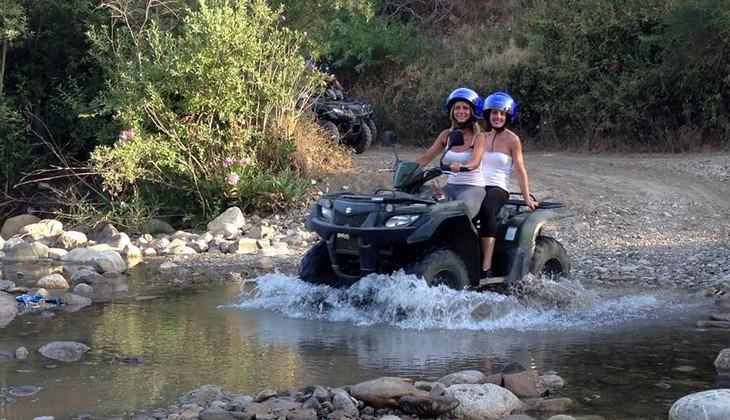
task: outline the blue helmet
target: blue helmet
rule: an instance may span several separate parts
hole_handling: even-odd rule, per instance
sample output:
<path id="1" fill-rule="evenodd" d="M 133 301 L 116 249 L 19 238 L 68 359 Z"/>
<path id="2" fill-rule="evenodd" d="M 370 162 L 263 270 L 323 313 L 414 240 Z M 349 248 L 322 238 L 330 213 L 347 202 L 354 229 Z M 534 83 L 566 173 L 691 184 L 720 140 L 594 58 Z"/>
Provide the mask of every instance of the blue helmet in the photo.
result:
<path id="1" fill-rule="evenodd" d="M 519 104 L 508 94 L 504 92 L 498 91 L 499 92 L 494 92 L 485 98 L 483 102 L 483 113 L 487 113 L 488 111 L 493 109 L 506 112 L 509 117 L 509 122 L 513 124 L 516 120 L 519 108 Z"/>
<path id="2" fill-rule="evenodd" d="M 450 113 L 453 103 L 457 101 L 464 101 L 472 105 L 472 109 L 475 117 L 480 118 L 482 117 L 482 100 L 474 90 L 467 88 L 457 88 L 449 94 L 446 100 L 444 108 L 447 113 Z"/>

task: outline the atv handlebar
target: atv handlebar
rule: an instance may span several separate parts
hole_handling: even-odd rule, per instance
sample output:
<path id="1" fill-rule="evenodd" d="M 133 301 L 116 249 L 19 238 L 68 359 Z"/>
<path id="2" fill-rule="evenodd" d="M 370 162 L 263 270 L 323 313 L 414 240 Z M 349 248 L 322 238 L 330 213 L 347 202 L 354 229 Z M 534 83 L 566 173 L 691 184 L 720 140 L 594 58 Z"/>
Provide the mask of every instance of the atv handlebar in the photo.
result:
<path id="1" fill-rule="evenodd" d="M 448 164 L 444 164 L 439 168 L 445 173 L 454 174 L 455 172 L 451 170 L 450 165 Z M 459 172 L 468 172 L 473 170 L 474 169 L 470 168 L 463 166 L 459 168 Z"/>

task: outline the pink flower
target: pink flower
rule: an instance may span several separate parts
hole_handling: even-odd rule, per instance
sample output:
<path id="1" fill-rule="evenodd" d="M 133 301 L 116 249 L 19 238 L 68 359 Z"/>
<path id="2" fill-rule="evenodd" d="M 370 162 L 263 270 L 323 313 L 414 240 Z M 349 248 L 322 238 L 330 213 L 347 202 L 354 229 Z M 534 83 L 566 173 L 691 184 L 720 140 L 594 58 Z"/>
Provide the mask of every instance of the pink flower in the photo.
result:
<path id="1" fill-rule="evenodd" d="M 238 164 L 242 166 L 251 164 L 251 159 L 247 157 L 243 158 L 238 161 Z"/>
<path id="2" fill-rule="evenodd" d="M 126 140 L 132 139 L 135 135 L 136 134 L 134 130 L 130 129 L 128 129 L 122 131 L 119 136 L 119 139 L 123 141 Z"/>
<path id="3" fill-rule="evenodd" d="M 233 186 L 236 186 L 238 183 L 240 179 L 239 175 L 235 172 L 231 172 L 226 178 L 226 182 L 229 184 Z"/>
<path id="4" fill-rule="evenodd" d="M 234 162 L 232 158 L 226 158 L 223 163 L 223 166 L 226 168 L 230 167 L 233 163 Z"/>

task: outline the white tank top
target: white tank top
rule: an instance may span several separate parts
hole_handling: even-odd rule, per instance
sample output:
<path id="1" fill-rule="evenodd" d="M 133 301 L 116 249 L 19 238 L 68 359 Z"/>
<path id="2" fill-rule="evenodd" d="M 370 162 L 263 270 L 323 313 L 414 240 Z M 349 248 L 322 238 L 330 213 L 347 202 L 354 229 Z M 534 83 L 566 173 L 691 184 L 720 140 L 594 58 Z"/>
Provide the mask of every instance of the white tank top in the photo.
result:
<path id="1" fill-rule="evenodd" d="M 506 154 L 499 152 L 484 152 L 480 166 L 480 171 L 486 186 L 496 186 L 508 191 L 509 191 L 508 185 L 513 166 L 512 157 Z"/>
<path id="2" fill-rule="evenodd" d="M 466 185 L 482 187 L 486 185 L 484 179 L 480 170 L 475 169 L 467 172 L 459 172 L 448 176 L 448 183 L 455 185 Z M 472 158 L 473 150 L 473 144 L 471 149 L 462 152 L 448 151 L 444 156 L 443 163 L 448 164 L 457 162 L 465 166 Z"/>

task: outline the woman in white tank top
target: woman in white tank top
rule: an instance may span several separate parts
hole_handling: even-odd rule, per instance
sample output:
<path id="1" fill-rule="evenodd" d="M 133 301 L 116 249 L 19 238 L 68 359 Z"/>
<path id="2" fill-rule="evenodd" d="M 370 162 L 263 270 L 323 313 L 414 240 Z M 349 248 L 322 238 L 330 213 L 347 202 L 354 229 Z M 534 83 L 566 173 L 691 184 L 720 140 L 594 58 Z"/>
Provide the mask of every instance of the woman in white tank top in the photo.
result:
<path id="1" fill-rule="evenodd" d="M 492 277 L 491 262 L 494 249 L 496 232 L 496 215 L 509 198 L 508 187 L 510 176 L 513 169 L 516 173 L 518 183 L 526 205 L 531 209 L 535 209 L 538 204 L 530 194 L 527 172 L 523 159 L 521 142 L 518 136 L 506 127 L 508 123 L 515 122 L 518 106 L 512 97 L 503 92 L 494 92 L 486 98 L 483 104 L 483 111 L 491 130 L 478 135 L 476 142 L 482 143 L 484 152 L 480 165 L 481 173 L 485 181 L 485 197 L 479 214 L 480 226 L 479 230 L 482 246 L 482 278 Z"/>
<path id="2" fill-rule="evenodd" d="M 453 91 L 446 99 L 445 109 L 451 119 L 451 125 L 450 129 L 443 130 L 429 149 L 416 159 L 419 164 L 424 166 L 428 164 L 444 150 L 447 144 L 448 133 L 452 130 L 462 130 L 464 137 L 464 145 L 454 147 L 444 155 L 444 163 L 450 164 L 452 169 L 455 173 L 449 176 L 443 192 L 451 199 L 464 201 L 472 219 L 478 215 L 485 195 L 485 183 L 479 168 L 479 162 L 483 153 L 483 142 L 477 142 L 476 137 L 481 131 L 476 121 L 477 117 L 481 115 L 481 99 L 475 91 L 467 88 L 460 88 Z M 468 165 L 474 170 L 459 172 L 460 168 Z"/>

